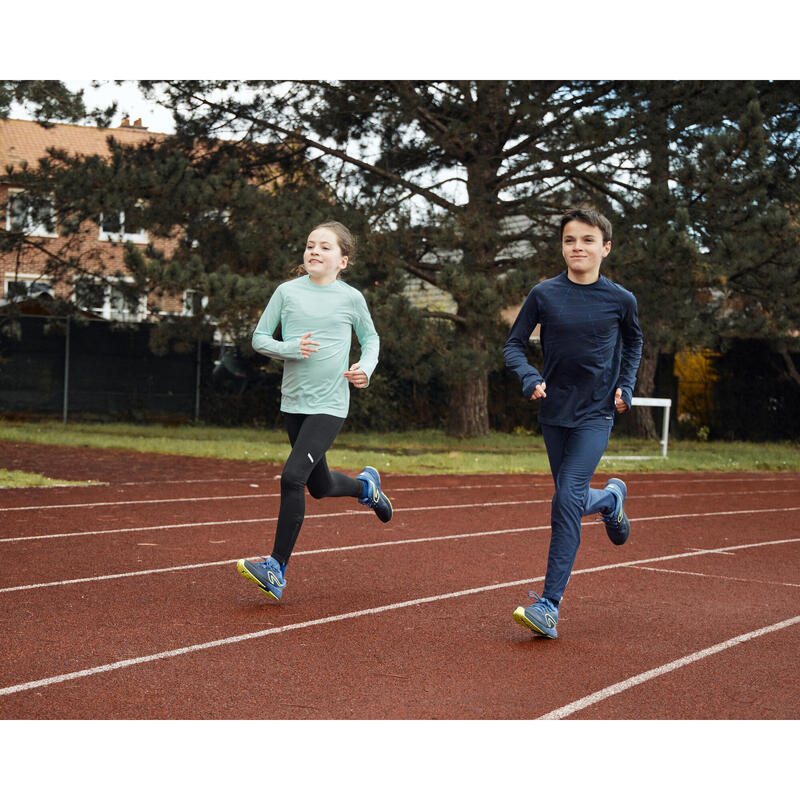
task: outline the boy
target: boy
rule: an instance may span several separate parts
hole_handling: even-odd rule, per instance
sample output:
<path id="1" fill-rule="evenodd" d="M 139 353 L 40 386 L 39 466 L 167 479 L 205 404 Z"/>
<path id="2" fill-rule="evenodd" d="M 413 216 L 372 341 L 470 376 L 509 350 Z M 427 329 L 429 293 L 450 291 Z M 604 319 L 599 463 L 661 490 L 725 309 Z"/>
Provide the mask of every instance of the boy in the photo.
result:
<path id="1" fill-rule="evenodd" d="M 574 209 L 561 218 L 561 243 L 567 271 L 532 288 L 514 323 L 504 349 L 506 363 L 520 377 L 524 397 L 541 400 L 539 419 L 555 486 L 552 502 L 550 547 L 543 594 L 530 593 L 538 602 L 514 610 L 513 619 L 541 636 L 557 638 L 558 609 L 580 544 L 581 517 L 601 512 L 609 538 L 615 545 L 623 545 L 630 533 L 630 524 L 624 510 L 627 488 L 621 479 L 610 478 L 603 490 L 589 489 L 590 481 L 608 443 L 615 410 L 622 414 L 630 407 L 642 346 L 635 296 L 600 274 L 601 263 L 611 250 L 612 225 L 603 215 L 591 209 Z M 535 325 L 541 324 L 540 338 L 543 354 L 542 374 L 527 362 L 526 347 Z"/>

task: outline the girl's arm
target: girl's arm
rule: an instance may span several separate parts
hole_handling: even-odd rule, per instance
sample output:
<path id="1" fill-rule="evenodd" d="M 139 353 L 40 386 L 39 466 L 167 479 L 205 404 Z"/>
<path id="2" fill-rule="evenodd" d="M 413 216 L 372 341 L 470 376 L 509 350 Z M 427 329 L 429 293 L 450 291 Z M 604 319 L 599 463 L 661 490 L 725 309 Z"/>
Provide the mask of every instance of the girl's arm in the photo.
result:
<path id="1" fill-rule="evenodd" d="M 263 355 L 283 360 L 300 359 L 306 357 L 301 350 L 299 338 L 288 341 L 281 341 L 274 339 L 272 335 L 281 319 L 281 315 L 283 303 L 283 295 L 282 286 L 278 287 L 271 297 L 252 335 L 252 346 L 255 351 Z"/>
<path id="2" fill-rule="evenodd" d="M 355 297 L 355 302 L 353 327 L 361 348 L 361 356 L 357 364 L 352 365 L 351 370 L 355 367 L 366 375 L 368 385 L 369 379 L 377 366 L 380 340 L 368 309 L 365 298 L 359 293 Z M 354 382 L 349 376 L 349 381 Z"/>

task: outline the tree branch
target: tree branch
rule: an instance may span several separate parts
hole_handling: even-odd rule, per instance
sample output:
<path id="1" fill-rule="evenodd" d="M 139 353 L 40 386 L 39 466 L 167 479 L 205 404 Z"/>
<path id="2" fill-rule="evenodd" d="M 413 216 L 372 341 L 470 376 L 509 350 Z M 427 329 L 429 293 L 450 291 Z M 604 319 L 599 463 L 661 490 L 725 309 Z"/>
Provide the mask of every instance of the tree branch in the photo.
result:
<path id="1" fill-rule="evenodd" d="M 466 324 L 467 320 L 463 316 L 446 312 L 438 311 L 424 311 L 423 316 L 427 318 L 437 318 L 459 323 Z"/>
<path id="2" fill-rule="evenodd" d="M 395 184 L 400 185 L 425 198 L 434 204 L 452 212 L 458 211 L 458 206 L 446 200 L 435 193 L 396 174 L 370 163 L 354 157 L 341 150 L 329 147 L 297 131 L 293 131 L 271 122 L 246 114 L 241 114 L 240 118 L 254 123 L 262 129 L 267 129 L 279 134 L 289 140 L 300 142 L 371 173 Z M 191 98 L 204 105 L 219 112 L 226 112 L 225 106 L 196 95 L 192 93 Z"/>

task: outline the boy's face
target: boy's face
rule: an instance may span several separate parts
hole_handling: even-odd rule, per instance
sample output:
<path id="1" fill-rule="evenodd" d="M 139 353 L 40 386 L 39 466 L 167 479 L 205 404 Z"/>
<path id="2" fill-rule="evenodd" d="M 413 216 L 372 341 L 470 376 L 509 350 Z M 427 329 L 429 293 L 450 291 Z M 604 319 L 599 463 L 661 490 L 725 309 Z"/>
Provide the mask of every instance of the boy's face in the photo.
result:
<path id="1" fill-rule="evenodd" d="M 562 234 L 562 251 L 569 273 L 579 278 L 597 278 L 602 260 L 609 254 L 611 247 L 610 241 L 604 243 L 601 229 L 578 220 L 571 220 L 564 228 Z"/>

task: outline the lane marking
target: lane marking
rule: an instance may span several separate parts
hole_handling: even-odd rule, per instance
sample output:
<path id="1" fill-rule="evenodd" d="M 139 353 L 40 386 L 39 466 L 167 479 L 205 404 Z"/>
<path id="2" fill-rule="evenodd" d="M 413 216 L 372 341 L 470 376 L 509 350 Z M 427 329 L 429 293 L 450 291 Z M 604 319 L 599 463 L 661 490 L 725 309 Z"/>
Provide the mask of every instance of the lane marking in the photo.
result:
<path id="1" fill-rule="evenodd" d="M 610 697 L 653 679 L 753 639 L 800 623 L 800 615 L 732 638 L 713 646 L 709 647 L 611 685 L 607 687 L 539 717 L 540 720 L 562 719 Z"/>
<path id="2" fill-rule="evenodd" d="M 229 496 L 200 496 L 181 498 L 158 498 L 135 500 L 105 501 L 73 503 L 67 504 L 47 504 L 27 506 L 18 506 L 0 507 L 0 511 L 26 511 L 104 506 L 155 503 L 202 501 L 211 501 L 229 499 L 280 497 L 280 492 L 275 493 L 258 493 Z M 447 486 L 401 487 L 392 489 L 393 494 L 398 492 L 441 491 L 484 489 L 533 488 L 531 483 L 519 483 L 517 484 L 486 484 Z M 130 485 L 145 485 L 143 484 L 103 484 L 112 488 L 117 486 Z M 69 488 L 96 488 L 102 484 L 94 484 L 92 487 L 66 487 Z M 26 487 L 26 489 L 49 488 L 59 488 L 58 487 Z M 235 479 L 243 483 L 248 481 Z"/>
<path id="3" fill-rule="evenodd" d="M 211 526 L 273 522 L 277 520 L 277 516 L 239 520 L 225 520 L 205 522 L 176 523 L 161 525 L 73 532 L 4 538 L 0 540 L 0 544 L 5 543 L 96 535 L 111 533 L 143 532 L 148 531 Z M 790 507 L 704 512 L 630 518 L 632 522 L 658 521 L 715 516 L 725 516 L 745 514 L 778 513 L 800 511 L 800 506 Z M 395 508 L 394 513 L 434 511 L 463 508 L 482 508 L 509 505 L 536 504 L 551 503 L 550 499 L 540 500 L 502 501 L 495 502 Z M 323 514 L 310 514 L 305 516 L 305 520 L 358 515 L 370 515 L 370 510 L 353 510 Z"/>
<path id="4" fill-rule="evenodd" d="M 280 497 L 280 493 L 254 493 L 249 494 L 222 496 L 207 496 L 176 498 L 159 498 L 132 500 L 86 502 L 82 503 L 11 507 L 0 507 L 0 511 L 21 511 L 44 510 L 72 508 L 88 508 L 106 506 L 113 506 L 147 504 L 192 502 L 196 501 L 201 502 L 257 498 L 271 498 Z"/>
<path id="5" fill-rule="evenodd" d="M 382 613 L 389 611 L 472 595 L 479 593 L 544 581 L 544 575 L 525 579 L 478 587 L 345 613 L 224 638 L 94 667 L 0 688 L 0 696 L 7 695 L 147 663 L 264 637 L 270 635 Z M 680 558 L 693 557 L 699 554 L 695 551 L 687 552 L 589 568 L 574 570 L 572 575 L 587 574 L 636 565 Z M 762 542 L 733 546 L 734 550 L 800 541 L 800 538 Z M 763 632 L 771 631 L 776 626 L 771 626 Z M 745 634 L 750 637 L 754 634 Z"/>
<path id="6" fill-rule="evenodd" d="M 685 570 L 673 570 L 660 568 L 640 566 L 635 569 L 659 572 L 672 574 L 693 576 L 758 584 L 800 588 L 800 584 L 751 578 L 746 578 L 697 572 Z M 733 553 L 725 553 L 725 555 L 733 555 Z"/>
<path id="7" fill-rule="evenodd" d="M 102 501 L 60 504 L 47 504 L 24 506 L 12 506 L 0 507 L 0 511 L 32 511 L 71 508 L 86 508 L 106 506 L 174 503 L 195 501 L 208 502 L 237 499 L 262 498 L 280 498 L 280 492 L 273 493 L 257 493 L 233 495 L 213 495 L 173 498 L 152 498 L 132 500 Z M 454 491 L 483 489 L 536 488 L 552 488 L 552 482 L 539 484 L 527 482 L 512 484 L 485 484 L 450 486 L 426 486 L 398 487 L 391 490 L 392 494 L 403 492 Z M 628 499 L 640 500 L 660 498 L 689 499 L 703 497 L 730 496 L 730 491 L 718 492 L 672 493 L 655 493 L 643 495 L 634 495 Z M 796 488 L 780 489 L 761 489 L 746 494 L 791 494 L 800 490 L 800 482 Z M 98 488 L 96 483 L 93 487 L 75 487 L 78 488 Z M 114 484 L 114 487 L 127 484 Z M 526 502 L 525 500 L 509 502 Z M 46 489 L 55 487 L 40 487 Z M 545 500 L 550 501 L 549 495 Z"/>
<path id="8" fill-rule="evenodd" d="M 138 532 L 167 529 L 221 525 L 271 522 L 277 521 L 276 517 L 258 518 L 243 520 L 225 520 L 206 522 L 174 523 L 163 525 L 73 532 L 6 538 L 0 539 L 0 543 L 27 541 L 43 539 L 96 535 L 107 533 Z M 465 508 L 483 508 L 510 505 L 535 504 L 551 503 L 550 499 L 537 500 L 504 501 L 456 504 L 402 508 L 395 508 L 393 513 L 404 512 L 436 511 L 443 510 Z M 322 514 L 306 514 L 303 520 L 359 515 L 371 516 L 373 512 L 369 510 L 350 509 L 345 511 Z"/>
<path id="9" fill-rule="evenodd" d="M 377 542 L 346 546 L 342 546 L 310 550 L 296 551 L 292 554 L 292 558 L 311 555 L 420 543 L 424 543 L 455 539 L 550 529 L 549 525 L 465 533 L 433 537 Z M 108 575 L 79 578 L 52 582 L 0 588 L 0 593 L 52 587 L 85 582 L 99 581 L 185 570 L 235 564 L 240 559 L 226 559 L 226 560 L 175 566 Z"/>

